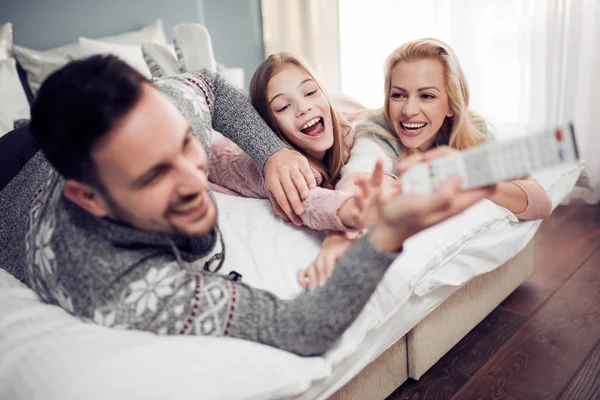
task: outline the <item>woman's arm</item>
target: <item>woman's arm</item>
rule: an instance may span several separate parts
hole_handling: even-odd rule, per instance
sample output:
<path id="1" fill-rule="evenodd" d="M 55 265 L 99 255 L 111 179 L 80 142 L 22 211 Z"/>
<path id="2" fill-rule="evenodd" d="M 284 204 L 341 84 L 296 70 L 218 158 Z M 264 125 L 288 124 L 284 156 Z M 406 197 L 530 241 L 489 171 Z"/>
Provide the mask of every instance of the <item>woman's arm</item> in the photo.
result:
<path id="1" fill-rule="evenodd" d="M 510 182 L 502 182 L 498 183 L 496 192 L 488 198 L 488 199 L 501 206 L 506 208 L 515 214 L 518 214 L 524 212 L 528 204 L 526 193 L 517 185 L 513 182 L 509 181 Z"/>
<path id="2" fill-rule="evenodd" d="M 541 185 L 533 178 L 522 179 L 506 182 L 502 182 L 498 184 L 496 193 L 488 197 L 488 199 L 501 206 L 506 208 L 515 214 L 521 220 L 526 220 L 543 219 L 548 217 L 552 210 L 552 203 L 547 193 Z"/>

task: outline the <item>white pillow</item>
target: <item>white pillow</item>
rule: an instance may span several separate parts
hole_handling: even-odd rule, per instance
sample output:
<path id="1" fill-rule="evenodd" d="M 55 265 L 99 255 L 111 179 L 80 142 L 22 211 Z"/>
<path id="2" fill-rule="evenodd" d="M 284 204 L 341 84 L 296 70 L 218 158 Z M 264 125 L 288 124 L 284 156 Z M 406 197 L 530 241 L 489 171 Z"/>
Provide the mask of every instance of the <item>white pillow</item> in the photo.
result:
<path id="1" fill-rule="evenodd" d="M 83 56 L 80 42 L 76 42 L 44 51 L 35 50 L 15 45 L 13 51 L 16 58 L 27 73 L 27 79 L 33 94 L 36 95 L 42 82 L 53 72 L 71 60 L 84 57 Z M 158 19 L 155 23 L 139 30 L 122 34 L 97 38 L 99 40 L 106 42 L 121 44 L 140 45 L 145 42 L 152 42 L 161 44 L 167 46 L 162 20 Z"/>
<path id="2" fill-rule="evenodd" d="M 137 331 L 125 331 L 84 323 L 58 307 L 43 303 L 36 294 L 2 269 L 0 260 L 0 370 L 0 399 L 22 400 L 35 398 L 48 400 L 95 399 L 127 400 L 132 399 L 198 398 L 209 399 L 263 399 L 295 396 L 307 390 L 311 381 L 330 375 L 330 366 L 322 358 L 305 358 L 270 347 L 251 342 L 229 338 L 178 336 L 163 336 Z"/>
<path id="3" fill-rule="evenodd" d="M 112 43 L 80 37 L 79 42 L 81 46 L 81 53 L 83 57 L 86 57 L 98 54 L 111 54 L 116 56 L 140 72 L 147 78 L 151 78 L 151 73 L 146 63 L 142 52 L 141 45 L 132 45 Z"/>
<path id="4" fill-rule="evenodd" d="M 21 119 L 30 119 L 30 111 L 29 104 L 21 83 L 17 72 L 15 59 L 1 60 L 0 62 L 0 137 L 14 129 L 14 121 Z"/>
<path id="5" fill-rule="evenodd" d="M 12 57 L 13 35 L 12 25 L 10 22 L 0 26 L 0 60 L 6 60 Z"/>
<path id="6" fill-rule="evenodd" d="M 177 75 L 183 72 L 180 68 L 179 64 L 175 57 L 169 48 L 163 46 L 155 43 L 145 43 L 141 46 L 144 59 L 151 73 L 153 78 L 160 78 Z"/>
<path id="7" fill-rule="evenodd" d="M 13 129 L 15 120 L 30 118 L 29 104 L 18 75 L 16 67 L 16 60 L 12 58 L 13 42 L 13 32 L 11 22 L 0 26 L 0 137 Z"/>

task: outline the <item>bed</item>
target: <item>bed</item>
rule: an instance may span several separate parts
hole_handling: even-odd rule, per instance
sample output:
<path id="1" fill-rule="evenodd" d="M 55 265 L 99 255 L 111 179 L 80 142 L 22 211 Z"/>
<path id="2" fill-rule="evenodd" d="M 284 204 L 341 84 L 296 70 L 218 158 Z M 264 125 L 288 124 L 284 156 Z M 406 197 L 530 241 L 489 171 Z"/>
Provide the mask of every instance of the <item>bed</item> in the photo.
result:
<path id="1" fill-rule="evenodd" d="M 185 396 L 231 399 L 307 399 L 384 398 L 409 377 L 417 379 L 527 277 L 532 272 L 535 249 L 535 237 L 540 221 L 517 223 L 508 211 L 485 200 L 461 214 L 406 241 L 404 254 L 395 261 L 364 310 L 334 348 L 322 357 L 303 358 L 266 346 L 229 338 L 193 337 L 162 337 L 143 332 L 119 331 L 81 322 L 59 308 L 42 303 L 36 294 L 0 269 L 0 399 L 101 399 L 159 398 Z M 235 266 L 247 283 L 270 290 L 285 298 L 293 297 L 302 290 L 296 281 L 296 270 L 310 261 L 317 252 L 320 238 L 317 233 L 285 223 L 273 215 L 268 201 L 216 194 L 228 257 L 226 268 Z M 570 192 L 580 172 L 580 165 L 567 165 L 534 174 L 550 194 L 555 206 Z"/>
<path id="2" fill-rule="evenodd" d="M 532 272 L 535 254 L 535 237 L 540 221 L 519 223 L 510 212 L 485 199 L 462 214 L 419 234 L 406 242 L 403 254 L 393 264 L 364 310 L 334 348 L 322 357 L 304 358 L 259 344 L 228 338 L 196 337 L 162 337 L 143 332 L 122 331 L 84 323 L 57 307 L 44 304 L 36 294 L 0 268 L 0 399 L 110 399 L 198 397 L 214 399 L 311 399 L 384 398 L 410 377 L 417 379 L 493 309 Z M 220 212 L 219 218 L 226 242 L 227 257 L 224 269 L 232 268 L 241 273 L 245 282 L 274 292 L 284 298 L 291 298 L 302 290 L 296 280 L 296 269 L 306 266 L 317 253 L 321 237 L 318 233 L 290 225 L 275 217 L 268 201 L 216 194 Z M 554 208 L 571 191 L 581 170 L 581 165 L 566 165 L 534 174 L 552 197 Z M 33 61 L 28 72 L 30 84 L 33 72 L 48 72 L 57 54 L 20 51 L 21 63 L 30 54 Z M 158 22 L 135 33 L 147 40 L 165 41 Z M 143 40 L 136 36 L 127 38 L 127 44 Z M 128 54 L 139 59 L 139 54 L 129 49 Z"/>

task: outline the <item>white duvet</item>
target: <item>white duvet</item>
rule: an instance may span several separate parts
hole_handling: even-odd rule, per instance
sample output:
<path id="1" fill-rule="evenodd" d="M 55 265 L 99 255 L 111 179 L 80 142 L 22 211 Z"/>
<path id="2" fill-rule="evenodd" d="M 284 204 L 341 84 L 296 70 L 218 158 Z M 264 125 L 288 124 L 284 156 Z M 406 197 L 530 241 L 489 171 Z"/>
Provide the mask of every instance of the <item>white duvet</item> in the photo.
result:
<path id="1" fill-rule="evenodd" d="M 214 399 L 323 398 L 333 393 L 396 340 L 400 338 L 425 315 L 417 310 L 413 315 L 400 315 L 399 310 L 411 296 L 427 296 L 432 290 L 444 286 L 460 287 L 474 277 L 498 267 L 522 250 L 537 230 L 540 221 L 520 223 L 506 210 L 484 199 L 460 215 L 417 235 L 405 243 L 403 254 L 394 262 L 364 310 L 334 348 L 323 357 L 305 358 L 259 344 L 228 338 L 186 337 L 162 337 L 140 332 L 120 331 L 83 323 L 57 307 L 42 303 L 37 295 L 0 269 L 0 399 L 126 399 L 201 398 Z M 274 292 L 283 298 L 291 298 L 302 290 L 296 281 L 296 270 L 310 263 L 319 249 L 320 234 L 288 225 L 274 216 L 268 201 L 217 195 L 226 249 L 226 269 L 234 269 L 242 274 L 245 282 Z M 555 207 L 570 192 L 580 172 L 580 166 L 563 166 L 534 175 L 550 193 Z"/>

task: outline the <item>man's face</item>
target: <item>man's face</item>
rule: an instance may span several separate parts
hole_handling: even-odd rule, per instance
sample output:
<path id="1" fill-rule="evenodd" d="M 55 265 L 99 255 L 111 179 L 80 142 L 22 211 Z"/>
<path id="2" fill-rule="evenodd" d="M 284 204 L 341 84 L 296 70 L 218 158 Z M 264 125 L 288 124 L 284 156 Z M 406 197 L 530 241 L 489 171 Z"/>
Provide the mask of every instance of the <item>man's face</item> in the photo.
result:
<path id="1" fill-rule="evenodd" d="M 149 84 L 144 84 L 141 97 L 138 103 L 107 136 L 94 146 L 91 156 L 96 166 L 98 176 L 105 189 L 101 195 L 108 210 L 107 217 L 133 226 L 139 229 L 197 236 L 208 233 L 216 223 L 217 213 L 216 207 L 207 191 L 208 186 L 206 172 L 207 158 L 201 145 L 194 135 L 188 122 L 172 102 L 163 94 Z"/>

